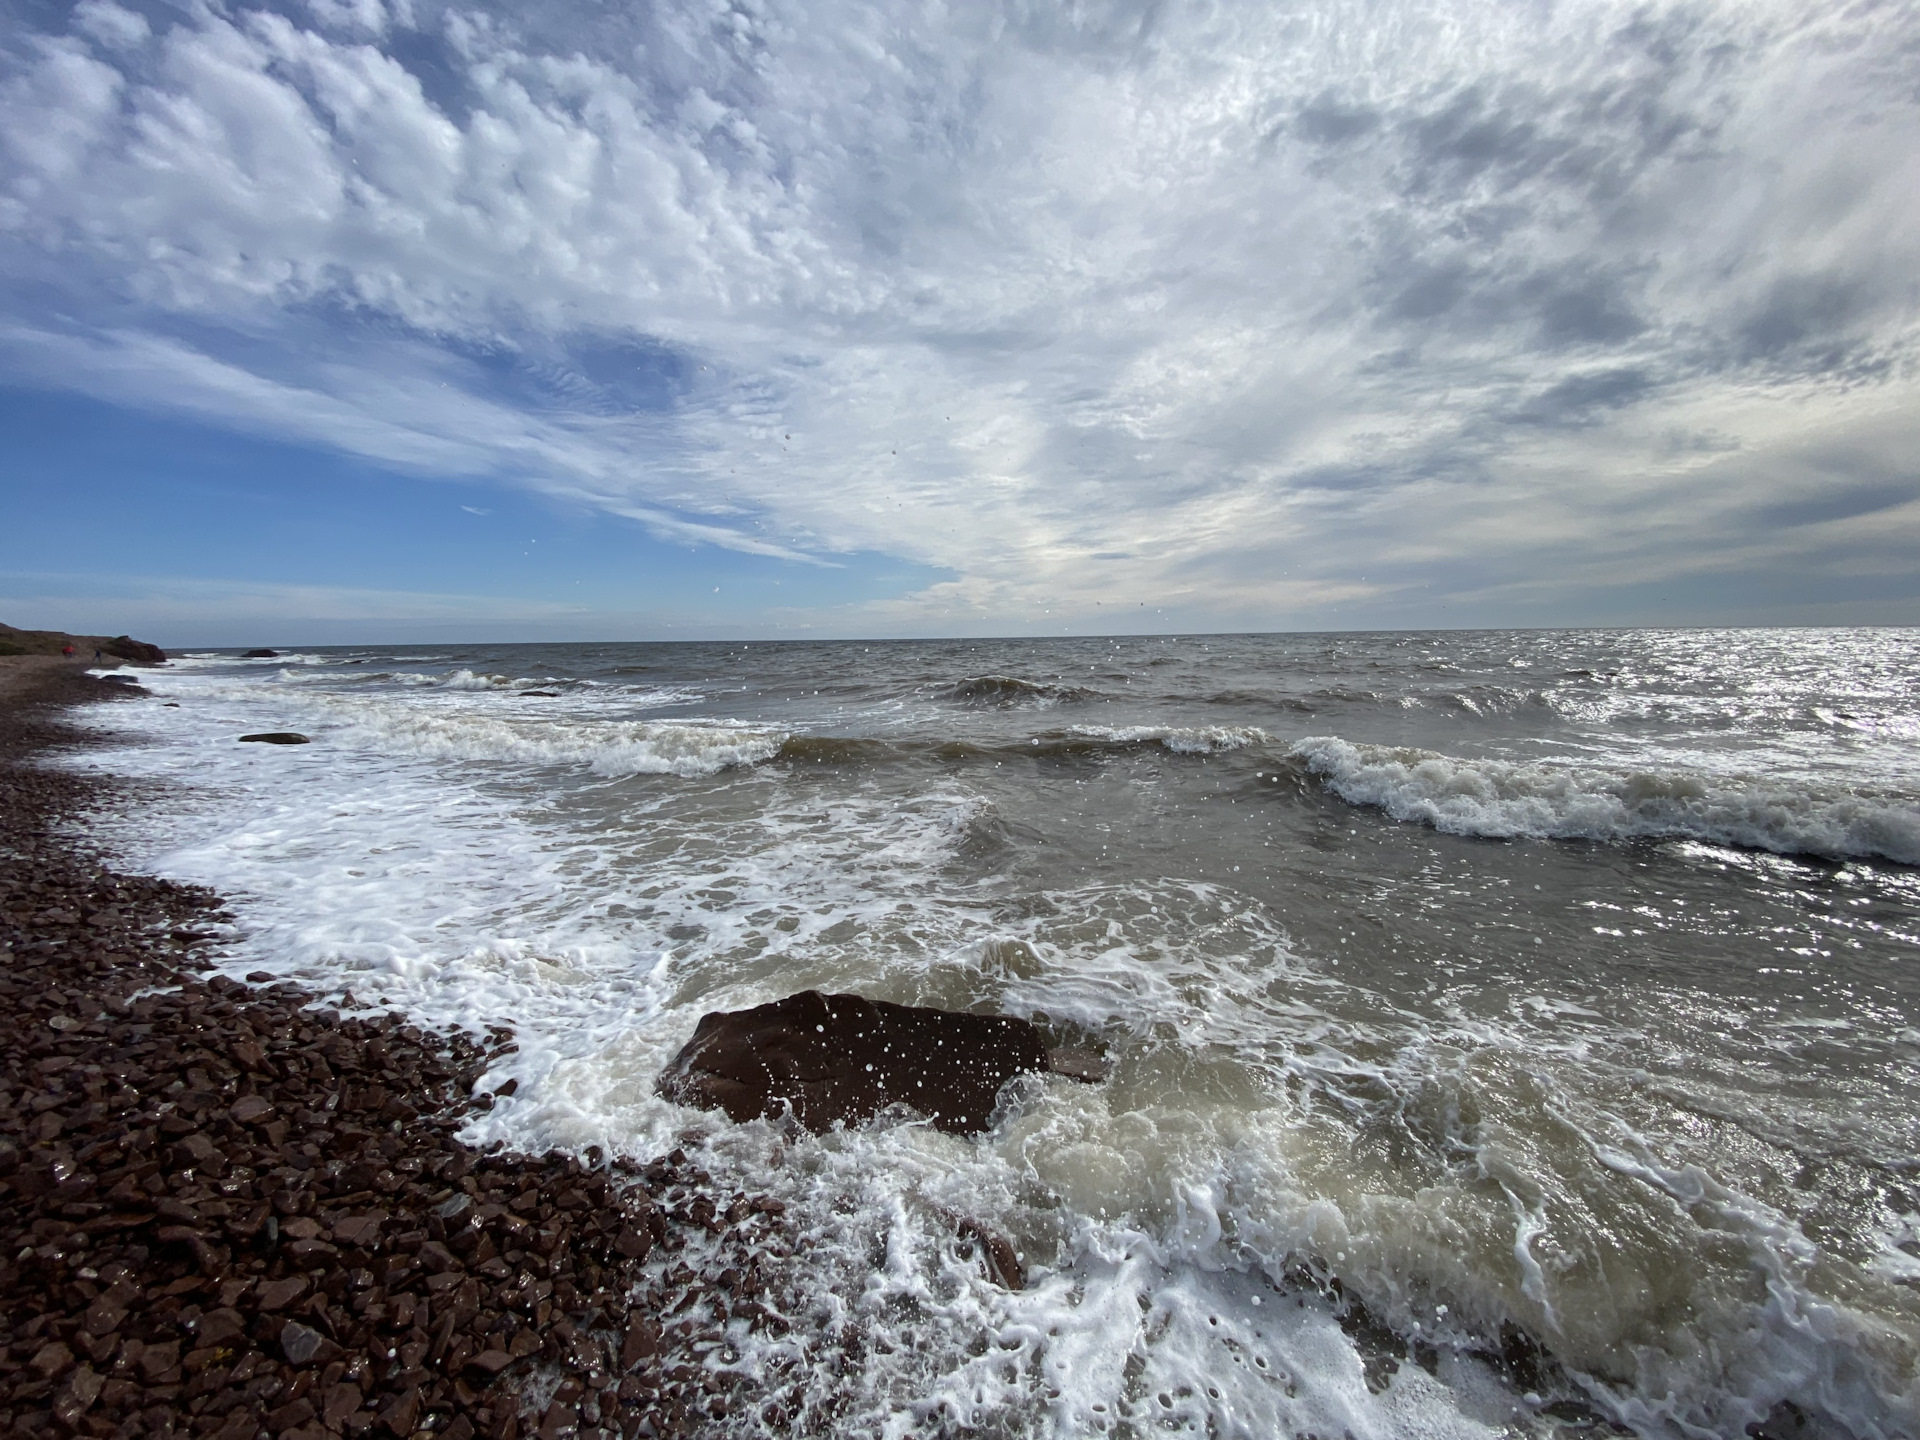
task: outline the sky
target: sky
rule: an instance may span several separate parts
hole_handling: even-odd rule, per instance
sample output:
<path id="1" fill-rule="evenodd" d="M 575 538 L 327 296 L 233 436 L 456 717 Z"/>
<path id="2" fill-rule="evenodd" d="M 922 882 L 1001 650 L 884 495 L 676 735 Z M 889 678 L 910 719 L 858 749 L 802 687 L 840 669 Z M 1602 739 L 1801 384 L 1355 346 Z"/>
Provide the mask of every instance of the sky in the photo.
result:
<path id="1" fill-rule="evenodd" d="M 483 6 L 404 0 L 0 4 L 0 620 L 193 644 L 1008 634 L 1553 625 L 1920 623 L 1920 5 L 1789 0 L 992 3 L 718 0 Z"/>

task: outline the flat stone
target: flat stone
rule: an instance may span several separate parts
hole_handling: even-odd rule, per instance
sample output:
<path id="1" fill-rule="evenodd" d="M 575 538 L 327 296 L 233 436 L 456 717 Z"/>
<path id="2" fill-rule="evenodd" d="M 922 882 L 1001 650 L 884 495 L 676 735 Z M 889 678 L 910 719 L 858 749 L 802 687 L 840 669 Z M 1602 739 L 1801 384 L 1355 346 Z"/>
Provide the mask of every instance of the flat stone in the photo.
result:
<path id="1" fill-rule="evenodd" d="M 488 1349 L 470 1358 L 464 1367 L 467 1374 L 483 1381 L 489 1380 L 512 1363 L 514 1358 L 507 1352 L 497 1349 Z"/>
<path id="2" fill-rule="evenodd" d="M 324 1364 L 339 1354 L 339 1347 L 319 1332 L 296 1321 L 290 1321 L 280 1330 L 279 1341 L 282 1352 L 291 1365 L 302 1366 L 316 1362 Z"/>
<path id="3" fill-rule="evenodd" d="M 263 743 L 279 745 L 301 745 L 311 743 L 309 737 L 295 732 L 261 732 L 238 737 L 241 743 Z"/>
<path id="4" fill-rule="evenodd" d="M 276 1112 L 271 1102 L 262 1097 L 255 1095 L 243 1097 L 232 1106 L 229 1112 L 232 1119 L 239 1123 L 249 1125 L 263 1123 L 273 1118 Z"/>
<path id="5" fill-rule="evenodd" d="M 366 1248 L 376 1240 L 379 1234 L 382 1222 L 378 1216 L 356 1216 L 345 1218 L 335 1223 L 332 1236 L 338 1243 L 358 1248 Z"/>
<path id="6" fill-rule="evenodd" d="M 262 1285 L 256 1295 L 260 1309 L 268 1311 L 281 1309 L 293 1303 L 306 1293 L 309 1283 L 304 1276 L 295 1276 L 281 1280 L 268 1282 Z"/>

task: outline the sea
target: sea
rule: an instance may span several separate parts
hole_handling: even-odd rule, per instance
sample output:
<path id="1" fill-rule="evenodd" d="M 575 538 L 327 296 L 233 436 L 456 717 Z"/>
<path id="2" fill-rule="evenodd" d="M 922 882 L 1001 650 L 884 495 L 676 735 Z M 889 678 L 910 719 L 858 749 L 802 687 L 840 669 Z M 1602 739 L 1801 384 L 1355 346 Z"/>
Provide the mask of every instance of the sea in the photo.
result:
<path id="1" fill-rule="evenodd" d="M 128 866 L 217 888 L 235 908 L 219 959 L 446 1027 L 512 1026 L 519 1044 L 482 1082 L 517 1086 L 466 1132 L 475 1143 L 647 1158 L 679 1145 L 721 1183 L 784 1199 L 794 1235 L 783 1331 L 737 1329 L 703 1361 L 799 1397 L 782 1422 L 740 1413 L 730 1434 L 1307 1437 L 1676 1436 L 1910 1437 L 1920 1433 L 1920 630 L 1685 630 L 1313 634 L 862 642 L 462 645 L 191 652 L 139 677 L 148 694 L 88 715 L 107 743 L 63 762 L 159 785 L 94 831 Z M 906 1114 L 816 1138 L 671 1105 L 654 1082 L 703 1016 L 811 989 L 1023 1017 L 1110 1062 L 1104 1084 L 1037 1076 L 1009 1086 L 988 1134 L 951 1137 Z M 1002 1290 L 953 1231 L 959 1214 L 1008 1236 L 1028 1269 L 1025 1289 Z M 310 736 L 300 747 L 237 742 L 276 729 Z"/>

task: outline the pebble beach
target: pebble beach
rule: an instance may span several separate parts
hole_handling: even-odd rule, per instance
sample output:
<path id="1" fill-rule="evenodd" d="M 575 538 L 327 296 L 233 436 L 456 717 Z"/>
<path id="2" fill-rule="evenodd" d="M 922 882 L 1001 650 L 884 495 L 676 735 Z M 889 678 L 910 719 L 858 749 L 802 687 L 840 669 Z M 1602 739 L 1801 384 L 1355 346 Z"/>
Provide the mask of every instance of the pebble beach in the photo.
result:
<path id="1" fill-rule="evenodd" d="M 44 657 L 20 657 L 0 677 L 0 1064 L 0 1431 L 21 1435 L 283 1437 L 300 1440 L 369 1436 L 445 1440 L 682 1435 L 723 1424 L 739 1384 L 724 1368 L 727 1323 L 778 1327 L 761 1275 L 782 1250 L 780 1204 L 717 1191 L 680 1151 L 648 1163 L 475 1151 L 454 1138 L 467 1116 L 496 1102 L 474 1080 L 513 1037 L 431 1033 L 350 1000 L 323 1008 L 293 984 L 247 984 L 208 971 L 203 954 L 229 917 L 212 891 L 118 871 L 85 843 L 85 818 L 104 807 L 157 800 L 41 765 L 52 752 L 90 742 L 62 719 L 62 707 L 108 703 L 139 691 Z"/>

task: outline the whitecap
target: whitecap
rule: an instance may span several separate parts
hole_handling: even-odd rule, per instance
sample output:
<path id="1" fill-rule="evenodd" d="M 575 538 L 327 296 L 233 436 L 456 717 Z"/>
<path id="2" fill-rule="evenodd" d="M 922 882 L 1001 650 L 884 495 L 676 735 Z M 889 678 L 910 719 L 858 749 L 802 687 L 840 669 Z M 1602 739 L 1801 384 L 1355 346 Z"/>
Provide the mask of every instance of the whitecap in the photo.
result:
<path id="1" fill-rule="evenodd" d="M 1335 736 L 1301 739 L 1288 752 L 1345 801 L 1379 808 L 1397 820 L 1423 822 L 1442 832 L 1496 838 L 1586 839 L 1607 842 L 1668 837 L 1827 858 L 1876 857 L 1920 865 L 1920 806 L 1910 799 L 1754 777 L 1718 776 L 1683 770 L 1621 770 L 1464 758 L 1409 748 L 1353 744 Z"/>

